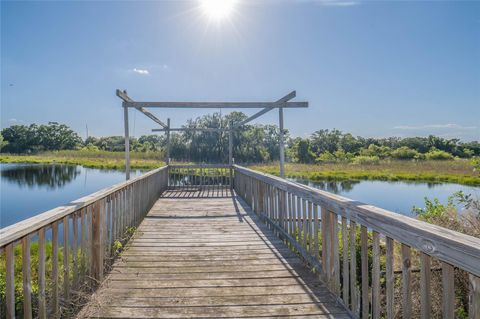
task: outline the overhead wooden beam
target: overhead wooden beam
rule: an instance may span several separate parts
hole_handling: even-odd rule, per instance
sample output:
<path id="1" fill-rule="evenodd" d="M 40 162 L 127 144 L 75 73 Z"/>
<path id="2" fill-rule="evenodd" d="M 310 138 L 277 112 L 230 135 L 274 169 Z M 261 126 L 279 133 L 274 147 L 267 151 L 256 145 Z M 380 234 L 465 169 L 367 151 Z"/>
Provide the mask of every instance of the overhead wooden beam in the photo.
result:
<path id="1" fill-rule="evenodd" d="M 267 108 L 271 107 L 276 108 L 280 107 L 277 102 L 128 102 L 128 106 L 137 108 L 141 107 L 150 108 L 148 107 L 165 108 Z M 287 108 L 308 108 L 308 102 L 287 102 L 282 105 L 282 107 Z"/>
<path id="2" fill-rule="evenodd" d="M 290 100 L 296 97 L 296 91 L 293 91 L 288 94 L 275 102 L 274 101 L 274 106 L 267 107 L 251 116 L 248 118 L 240 122 L 235 124 L 232 129 L 236 129 L 245 124 L 249 122 L 278 107 L 282 107 L 282 103 L 283 104 L 287 103 Z M 308 102 L 307 105 L 308 107 Z"/>
<path id="3" fill-rule="evenodd" d="M 136 109 L 148 117 L 161 126 L 166 129 L 168 126 L 150 112 L 144 108 L 140 106 L 133 106 Z M 133 103 L 135 103 L 128 95 L 126 91 L 127 90 L 122 91 L 118 89 L 116 91 L 116 95 L 120 98 L 126 103 L 127 107 L 132 107 L 132 102 Z"/>

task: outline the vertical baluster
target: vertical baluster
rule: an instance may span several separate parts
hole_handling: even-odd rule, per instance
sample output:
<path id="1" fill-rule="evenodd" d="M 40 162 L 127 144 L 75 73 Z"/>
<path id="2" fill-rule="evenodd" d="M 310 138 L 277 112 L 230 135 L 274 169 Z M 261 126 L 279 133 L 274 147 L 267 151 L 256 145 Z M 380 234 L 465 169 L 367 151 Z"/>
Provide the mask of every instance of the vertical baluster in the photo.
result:
<path id="1" fill-rule="evenodd" d="M 309 250 L 308 251 L 313 257 L 315 254 L 314 249 L 314 245 L 313 226 L 313 203 L 309 201 L 307 202 L 308 220 L 308 240 L 309 244 L 308 248 Z"/>
<path id="2" fill-rule="evenodd" d="M 343 273 L 342 277 L 343 281 L 342 283 L 343 293 L 343 300 L 346 306 L 349 307 L 349 270 L 348 249 L 349 245 L 348 244 L 348 238 L 347 219 L 344 217 L 342 217 L 342 243 L 343 269 Z"/>
<path id="3" fill-rule="evenodd" d="M 442 302 L 443 306 L 443 318 L 455 318 L 455 301 L 454 278 L 454 267 L 448 263 L 442 262 L 442 276 L 443 294 L 443 298 Z"/>
<path id="4" fill-rule="evenodd" d="M 15 259 L 14 252 L 14 243 L 10 243 L 5 247 L 6 261 L 6 292 L 5 290 L 6 296 L 6 318 L 11 319 L 15 319 L 15 284 L 14 263 Z"/>
<path id="5" fill-rule="evenodd" d="M 298 195 L 297 198 L 297 208 L 296 212 L 297 218 L 297 241 L 302 247 L 302 229 L 303 225 L 302 224 L 302 200 Z"/>
<path id="6" fill-rule="evenodd" d="M 41 228 L 38 232 L 38 317 L 41 319 L 47 319 L 46 306 L 46 297 L 45 266 L 45 228 Z"/>
<path id="7" fill-rule="evenodd" d="M 52 303 L 53 307 L 52 312 L 53 317 L 58 318 L 60 315 L 59 303 L 58 288 L 59 283 L 58 282 L 58 223 L 56 220 L 52 225 L 52 277 L 53 281 L 52 286 L 53 284 L 52 291 Z"/>
<path id="8" fill-rule="evenodd" d="M 314 218 L 314 256 L 316 260 L 319 260 L 320 256 L 319 255 L 319 230 L 319 214 L 318 210 L 319 208 L 317 204 L 314 204 L 313 208 Z"/>
<path id="9" fill-rule="evenodd" d="M 431 293 L 431 265 L 430 256 L 426 254 L 421 252 L 420 254 L 421 268 L 420 288 L 421 300 L 421 319 L 429 319 L 431 311 L 431 297 L 430 299 Z"/>
<path id="10" fill-rule="evenodd" d="M 387 305 L 386 311 L 388 319 L 393 319 L 395 314 L 394 313 L 394 243 L 393 239 L 387 237 L 386 240 L 386 307 Z"/>
<path id="11" fill-rule="evenodd" d="M 380 318 L 380 246 L 379 233 L 373 230 L 373 236 L 372 259 L 373 257 L 372 266 L 372 318 L 376 319 Z"/>
<path id="12" fill-rule="evenodd" d="M 480 318 L 480 277 L 478 277 L 472 274 L 469 274 L 469 318 L 472 319 L 476 319 Z"/>
<path id="13" fill-rule="evenodd" d="M 31 295 L 32 291 L 31 286 L 31 277 L 30 262 L 31 264 L 30 255 L 30 238 L 27 234 L 22 240 L 22 265 L 23 287 L 23 306 L 24 318 L 28 319 L 32 318 L 32 312 Z"/>
<path id="14" fill-rule="evenodd" d="M 333 282 L 333 287 L 334 287 L 333 291 L 338 295 L 340 295 L 340 268 L 339 251 L 338 228 L 338 218 L 336 214 L 330 211 L 330 218 L 332 230 L 331 233 L 331 249 L 332 253 L 331 262 L 331 274 Z"/>
<path id="15" fill-rule="evenodd" d="M 303 247 L 308 253 L 307 247 L 308 243 L 307 238 L 308 216 L 307 209 L 306 200 L 302 198 L 302 212 L 303 230 Z"/>
<path id="16" fill-rule="evenodd" d="M 73 265 L 73 286 L 74 290 L 77 289 L 78 283 L 78 260 L 77 262 L 78 254 L 78 243 L 77 245 L 78 237 L 78 212 L 75 212 L 72 217 L 73 229 L 72 253 Z"/>
<path id="17" fill-rule="evenodd" d="M 329 288 L 331 288 L 331 266 L 332 262 L 331 258 L 332 256 L 331 247 L 331 234 L 332 228 L 330 224 L 330 215 L 326 208 L 322 206 L 322 260 L 324 263 L 325 279 Z"/>
<path id="18" fill-rule="evenodd" d="M 361 226 L 361 271 L 362 277 L 361 281 L 362 305 L 362 318 L 368 318 L 369 310 L 369 288 L 368 265 L 368 234 L 366 226 Z"/>
<path id="19" fill-rule="evenodd" d="M 350 262 L 350 280 L 351 304 L 351 310 L 357 318 L 359 314 L 359 299 L 358 301 L 359 296 L 357 288 L 357 273 L 356 250 L 356 235 L 357 229 L 356 222 L 350 219 L 350 257 L 351 255 Z"/>
<path id="20" fill-rule="evenodd" d="M 412 314 L 411 291 L 411 250 L 409 246 L 402 244 L 402 294 L 403 318 L 411 318 Z"/>
<path id="21" fill-rule="evenodd" d="M 69 219 L 66 215 L 63 219 L 63 286 L 64 298 L 67 303 L 69 299 L 70 290 L 69 292 L 69 253 L 68 244 L 69 240 L 68 236 L 69 228 Z"/>
<path id="22" fill-rule="evenodd" d="M 86 259 L 86 212 L 87 208 L 83 208 L 80 213 L 80 225 L 81 229 L 80 240 L 80 267 L 82 279 L 82 283 L 83 282 L 83 278 L 86 274 L 85 270 L 86 264 L 85 257 Z"/>

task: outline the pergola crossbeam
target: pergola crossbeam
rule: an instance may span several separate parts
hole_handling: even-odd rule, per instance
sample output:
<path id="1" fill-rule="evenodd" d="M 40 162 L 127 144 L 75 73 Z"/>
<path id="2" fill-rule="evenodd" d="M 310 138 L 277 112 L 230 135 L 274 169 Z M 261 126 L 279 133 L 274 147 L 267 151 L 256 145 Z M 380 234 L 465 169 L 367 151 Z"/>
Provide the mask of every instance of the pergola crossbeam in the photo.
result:
<path id="1" fill-rule="evenodd" d="M 233 125 L 232 129 L 236 129 L 245 124 L 257 118 L 274 109 L 278 107 L 284 107 L 283 105 L 287 103 L 290 100 L 296 97 L 296 91 L 293 91 L 288 94 L 275 102 L 274 101 L 274 106 L 267 107 L 251 116 L 248 118 L 240 122 Z"/>
<path id="2" fill-rule="evenodd" d="M 125 155 L 126 177 L 128 181 L 130 174 L 129 138 L 128 117 L 128 108 L 133 107 L 151 119 L 163 128 L 152 129 L 153 132 L 166 132 L 167 136 L 167 163 L 170 164 L 170 134 L 172 131 L 185 132 L 221 132 L 228 131 L 229 135 L 229 165 L 233 165 L 233 137 L 232 133 L 247 123 L 263 115 L 272 110 L 279 109 L 279 123 L 280 131 L 279 135 L 280 153 L 280 175 L 284 178 L 284 164 L 285 160 L 284 143 L 284 123 L 283 108 L 304 108 L 308 107 L 308 102 L 288 102 L 292 99 L 296 97 L 296 91 L 291 92 L 275 102 L 137 102 L 130 98 L 125 90 L 123 91 L 116 89 L 116 95 L 123 100 L 122 106 L 124 107 L 125 145 Z M 261 110 L 246 119 L 235 124 L 230 122 L 228 128 L 204 128 L 192 127 L 170 128 L 170 118 L 167 125 L 146 109 L 150 107 L 186 109 L 184 108 L 218 108 L 216 109 L 229 108 L 241 109 L 250 108 L 261 108 Z"/>
<path id="3" fill-rule="evenodd" d="M 189 108 L 235 108 L 239 109 L 244 108 L 277 108 L 281 107 L 286 108 L 308 108 L 308 102 L 287 102 L 280 106 L 278 102 L 128 102 L 126 106 L 136 108 L 140 107 L 147 108 L 153 107 L 160 108 L 182 108 L 180 109 Z"/>
<path id="4" fill-rule="evenodd" d="M 168 126 L 167 125 L 150 112 L 143 107 L 139 106 L 132 106 L 142 113 L 167 130 Z M 135 103 L 128 95 L 126 91 L 121 92 L 123 91 L 117 89 L 116 91 L 116 95 L 122 99 L 126 105 L 127 107 L 131 107 L 132 103 Z"/>

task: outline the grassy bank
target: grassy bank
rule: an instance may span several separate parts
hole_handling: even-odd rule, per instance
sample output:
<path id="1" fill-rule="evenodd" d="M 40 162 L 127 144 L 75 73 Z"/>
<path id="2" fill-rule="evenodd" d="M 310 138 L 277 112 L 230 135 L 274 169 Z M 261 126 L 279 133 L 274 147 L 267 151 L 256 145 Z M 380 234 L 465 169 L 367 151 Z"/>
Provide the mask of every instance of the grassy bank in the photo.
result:
<path id="1" fill-rule="evenodd" d="M 398 181 L 439 182 L 448 182 L 474 186 L 480 186 L 480 175 L 467 160 L 456 159 L 456 160 L 437 161 L 433 160 L 417 161 L 386 160 L 373 164 L 332 163 L 314 164 L 286 164 L 286 173 L 288 177 L 292 177 L 313 180 L 375 180 Z M 58 151 L 32 155 L 22 155 L 0 154 L 0 163 L 26 163 L 45 164 L 54 163 L 80 165 L 93 168 L 124 169 L 124 152 L 90 151 Z M 149 153 L 131 152 L 131 168 L 136 169 L 154 169 L 165 164 L 160 153 L 151 152 Z M 267 164 L 251 165 L 253 169 L 272 174 L 279 175 L 278 163 Z"/>
<path id="2" fill-rule="evenodd" d="M 0 163 L 20 163 L 43 164 L 49 164 L 53 163 L 77 165 L 93 168 L 112 169 L 124 169 L 125 165 L 124 152 L 92 151 L 57 151 L 55 152 L 49 152 L 33 155 L 24 155 L 0 154 Z M 152 169 L 166 165 L 160 153 L 153 152 L 149 153 L 131 152 L 131 169 Z"/>
<path id="3" fill-rule="evenodd" d="M 315 165 L 305 164 L 286 164 L 286 177 L 314 180 L 374 180 L 397 181 L 440 182 L 448 182 L 474 186 L 480 186 L 480 175 L 467 160 L 432 161 L 382 161 L 377 164 L 328 163 Z M 279 168 L 278 163 L 264 165 L 254 165 L 250 168 L 274 175 L 279 175 Z"/>

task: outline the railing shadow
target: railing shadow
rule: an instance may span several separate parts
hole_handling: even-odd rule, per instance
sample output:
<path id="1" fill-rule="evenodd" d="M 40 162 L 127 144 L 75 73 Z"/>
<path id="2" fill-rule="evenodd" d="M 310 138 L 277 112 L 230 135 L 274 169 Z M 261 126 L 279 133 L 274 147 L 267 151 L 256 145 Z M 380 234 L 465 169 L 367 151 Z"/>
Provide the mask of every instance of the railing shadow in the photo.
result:
<path id="1" fill-rule="evenodd" d="M 304 290 L 317 305 L 321 309 L 330 314 L 341 313 L 345 313 L 345 308 L 338 300 L 328 289 L 324 283 L 319 278 L 319 273 L 314 273 L 307 266 L 303 259 L 299 255 L 295 253 L 277 236 L 273 232 L 260 218 L 241 197 L 235 195 L 234 200 L 237 210 L 240 215 L 239 205 L 244 210 L 249 219 L 243 219 L 259 237 L 269 248 L 270 250 L 293 276 L 296 280 L 304 289 Z"/>

